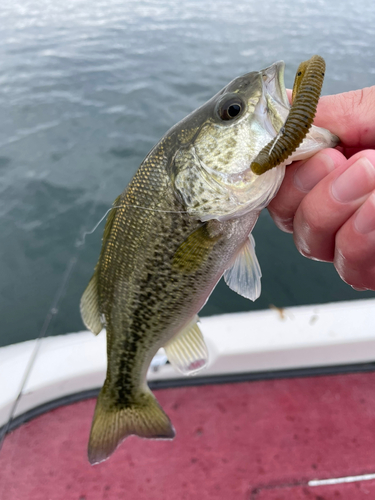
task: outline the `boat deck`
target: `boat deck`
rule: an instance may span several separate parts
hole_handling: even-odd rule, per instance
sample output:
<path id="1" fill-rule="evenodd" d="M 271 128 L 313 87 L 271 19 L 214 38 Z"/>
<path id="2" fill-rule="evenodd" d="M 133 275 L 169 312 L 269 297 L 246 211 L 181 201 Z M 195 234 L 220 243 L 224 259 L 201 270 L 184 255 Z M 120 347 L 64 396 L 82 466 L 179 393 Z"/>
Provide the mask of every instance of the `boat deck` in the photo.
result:
<path id="1" fill-rule="evenodd" d="M 214 499 L 219 500 L 351 500 L 375 498 L 375 372 L 295 378 L 162 389 L 154 392 L 175 425 L 177 435 L 174 441 L 149 441 L 129 437 L 108 461 L 95 466 L 89 466 L 86 456 L 86 447 L 95 401 L 91 399 L 55 409 L 21 426 L 7 436 L 0 457 L 0 499 L 5 500 L 198 500 Z M 323 484 L 333 478 L 333 484 Z"/>

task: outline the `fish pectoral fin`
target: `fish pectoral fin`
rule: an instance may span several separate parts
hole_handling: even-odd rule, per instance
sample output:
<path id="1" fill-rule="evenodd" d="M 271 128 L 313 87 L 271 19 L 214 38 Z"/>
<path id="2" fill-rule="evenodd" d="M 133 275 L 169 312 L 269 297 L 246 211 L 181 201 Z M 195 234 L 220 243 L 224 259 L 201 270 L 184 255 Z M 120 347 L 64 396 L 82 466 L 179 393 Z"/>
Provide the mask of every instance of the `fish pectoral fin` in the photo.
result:
<path id="1" fill-rule="evenodd" d="M 193 321 L 188 324 L 184 329 L 173 337 L 164 347 L 167 356 L 169 361 L 174 368 L 185 375 L 190 375 L 195 373 L 205 367 L 208 361 L 208 350 L 199 326 L 197 325 L 198 317 L 196 316 Z"/>
<path id="2" fill-rule="evenodd" d="M 143 438 L 166 439 L 173 439 L 175 435 L 175 431 L 169 418 L 162 409 L 153 394 L 148 390 L 141 392 L 135 397 L 133 402 L 125 407 L 121 406 L 110 398 L 110 397 L 105 383 L 98 397 L 91 429 L 88 450 L 88 459 L 91 464 L 99 463 L 107 459 L 112 454 L 125 438 L 131 435 L 136 435 Z"/>
<path id="3" fill-rule="evenodd" d="M 173 268 L 177 269 L 182 272 L 189 274 L 194 272 L 199 269 L 202 264 L 206 261 L 216 242 L 217 242 L 221 235 L 212 235 L 210 232 L 210 221 L 205 223 L 189 235 L 181 245 L 177 249 L 173 258 L 172 264 Z"/>
<path id="4" fill-rule="evenodd" d="M 97 282 L 97 276 L 96 272 L 95 272 L 82 296 L 80 303 L 80 310 L 83 321 L 86 327 L 90 330 L 96 335 L 100 333 L 103 328 L 103 325 L 101 319 L 101 315 L 99 309 L 99 300 Z"/>
<path id="5" fill-rule="evenodd" d="M 248 239 L 237 256 L 232 267 L 226 270 L 224 274 L 224 279 L 226 283 L 231 289 L 244 297 L 254 301 L 259 297 L 261 290 L 261 269 L 255 253 L 255 242 L 253 236 L 250 234 Z"/>

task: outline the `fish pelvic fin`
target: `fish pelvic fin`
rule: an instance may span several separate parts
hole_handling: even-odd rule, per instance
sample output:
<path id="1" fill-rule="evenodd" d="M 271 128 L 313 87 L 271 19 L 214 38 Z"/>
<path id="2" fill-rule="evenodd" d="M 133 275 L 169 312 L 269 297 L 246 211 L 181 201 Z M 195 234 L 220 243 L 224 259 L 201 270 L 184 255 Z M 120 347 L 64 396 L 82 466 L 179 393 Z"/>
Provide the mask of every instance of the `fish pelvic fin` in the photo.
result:
<path id="1" fill-rule="evenodd" d="M 80 310 L 82 319 L 86 327 L 96 335 L 100 333 L 103 328 L 103 325 L 101 319 L 101 315 L 99 309 L 99 300 L 97 282 L 97 272 L 95 272 L 82 296 L 80 303 Z"/>
<path id="2" fill-rule="evenodd" d="M 126 406 L 113 404 L 108 396 L 105 384 L 98 397 L 91 429 L 88 448 L 88 456 L 89 462 L 93 465 L 108 459 L 125 438 L 131 435 L 136 435 L 143 438 L 160 439 L 173 439 L 175 435 L 175 431 L 169 418 L 162 409 L 154 396 L 149 390 L 139 393 L 132 403 Z"/>

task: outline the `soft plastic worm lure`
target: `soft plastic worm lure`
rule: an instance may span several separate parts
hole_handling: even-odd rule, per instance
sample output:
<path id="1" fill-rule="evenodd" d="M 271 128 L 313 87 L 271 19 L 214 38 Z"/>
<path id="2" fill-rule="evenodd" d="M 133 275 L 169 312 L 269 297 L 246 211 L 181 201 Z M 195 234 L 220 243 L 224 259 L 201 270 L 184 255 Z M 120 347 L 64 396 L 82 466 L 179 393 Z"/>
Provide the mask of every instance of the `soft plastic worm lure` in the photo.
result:
<path id="1" fill-rule="evenodd" d="M 298 68 L 294 83 L 292 97 L 292 106 L 287 119 L 279 134 L 261 150 L 251 165 L 251 169 L 255 174 L 260 175 L 278 165 L 288 158 L 300 145 L 307 134 L 313 122 L 323 82 L 325 69 L 325 62 L 323 58 L 315 54 L 307 61 L 302 62 Z"/>

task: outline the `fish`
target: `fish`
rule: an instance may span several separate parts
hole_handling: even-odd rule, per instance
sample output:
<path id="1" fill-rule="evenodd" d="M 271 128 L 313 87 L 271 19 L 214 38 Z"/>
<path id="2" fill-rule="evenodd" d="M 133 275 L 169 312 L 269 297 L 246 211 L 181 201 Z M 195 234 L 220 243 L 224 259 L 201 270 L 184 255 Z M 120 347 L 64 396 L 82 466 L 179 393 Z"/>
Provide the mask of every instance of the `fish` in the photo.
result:
<path id="1" fill-rule="evenodd" d="M 97 399 L 88 446 L 88 459 L 92 465 L 106 460 L 127 436 L 136 435 L 143 438 L 171 439 L 176 435 L 172 423 L 148 387 L 146 378 L 150 361 L 162 346 L 171 364 L 182 374 L 193 374 L 207 365 L 208 353 L 199 324 L 198 313 L 223 275 L 228 286 L 242 296 L 254 300 L 261 294 L 261 272 L 255 251 L 255 243 L 251 233 L 261 211 L 277 193 L 284 176 L 286 164 L 312 155 L 321 149 L 335 146 L 338 139 L 327 130 L 313 126 L 298 149 L 282 164 L 259 175 L 251 171 L 250 165 L 259 152 L 281 131 L 290 111 L 290 107 L 284 83 L 284 62 L 280 61 L 260 71 L 253 71 L 234 79 L 208 101 L 170 129 L 146 156 L 130 183 L 115 201 L 106 221 L 100 255 L 92 277 L 81 299 L 80 308 L 84 325 L 96 335 L 105 327 L 107 339 L 107 369 L 105 381 Z"/>

